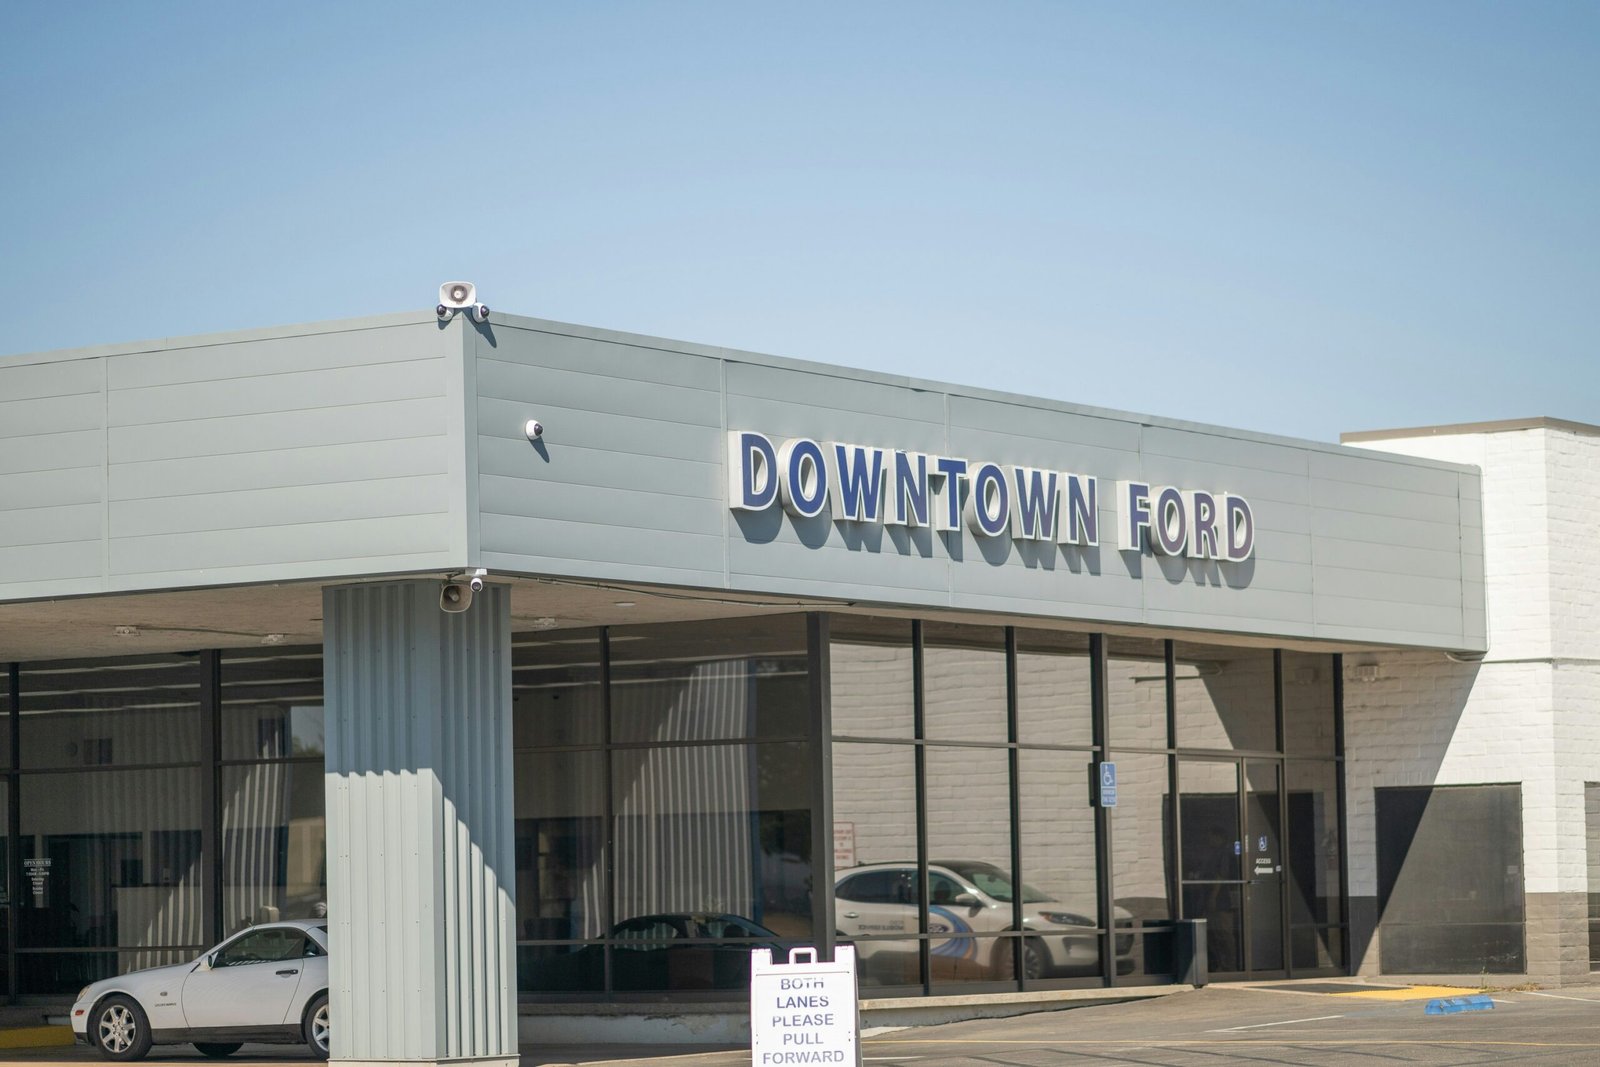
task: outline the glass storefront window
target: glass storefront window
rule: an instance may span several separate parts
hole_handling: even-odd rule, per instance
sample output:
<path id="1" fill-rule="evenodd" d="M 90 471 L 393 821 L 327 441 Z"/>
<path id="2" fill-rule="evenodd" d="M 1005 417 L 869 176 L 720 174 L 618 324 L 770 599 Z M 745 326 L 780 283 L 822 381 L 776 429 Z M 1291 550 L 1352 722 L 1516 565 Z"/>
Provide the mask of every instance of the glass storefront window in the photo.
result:
<path id="1" fill-rule="evenodd" d="M 609 630 L 613 738 L 614 743 L 653 743 L 734 739 L 802 738 L 808 735 L 808 651 L 804 616 L 789 615 L 635 627 L 619 627 Z"/>
<path id="2" fill-rule="evenodd" d="M 914 664 L 912 628 L 910 621 L 835 615 L 830 617 L 830 692 L 832 727 L 835 736 L 898 738 L 912 738 L 914 727 Z"/>
<path id="3" fill-rule="evenodd" d="M 228 765 L 222 769 L 223 933 L 228 934 L 255 923 L 325 916 L 327 895 L 325 798 L 324 772 L 320 762 L 286 762 Z"/>
<path id="4" fill-rule="evenodd" d="M 550 752 L 517 751 L 515 756 L 515 845 L 517 852 L 517 884 L 518 938 L 526 940 L 567 940 L 600 938 L 606 933 L 606 903 L 605 756 L 604 751 Z"/>
<path id="5" fill-rule="evenodd" d="M 1160 755 L 1123 752 L 1116 754 L 1119 800 L 1111 815 L 1116 918 L 1118 922 L 1157 922 L 1171 919 L 1168 834 L 1172 831 L 1167 758 Z"/>
<path id="6" fill-rule="evenodd" d="M 538 751 L 542 746 L 601 746 L 605 735 L 605 699 L 602 671 L 602 636 L 597 629 L 514 634 L 513 639 L 513 701 L 514 803 L 518 940 L 565 943 L 519 944 L 517 952 L 518 988 L 526 992 L 602 992 L 605 988 L 605 947 L 602 939 L 608 931 L 607 901 L 606 754 L 603 748 L 581 751 Z"/>
<path id="7" fill-rule="evenodd" d="M 935 982 L 1015 981 L 1012 941 L 982 935 L 1016 929 L 1012 904 L 1016 893 L 1010 834 L 1010 767 L 1007 749 L 955 748 L 926 745 L 926 810 L 928 849 L 928 889 L 931 980 Z M 1023 892 L 1025 909 L 1033 906 L 1030 893 Z"/>
<path id="8" fill-rule="evenodd" d="M 1107 636 L 1108 756 L 1118 764 L 1119 803 L 1111 818 L 1114 959 L 1102 959 L 1095 819 L 1087 794 L 1087 765 L 1095 760 L 1089 635 L 1017 629 L 1010 695 L 1005 628 L 923 622 L 920 663 L 911 621 L 857 616 L 828 617 L 833 826 L 818 827 L 807 619 L 793 614 L 674 624 L 514 634 L 512 648 L 518 987 L 524 992 L 599 995 L 745 989 L 749 947 L 816 943 L 817 893 L 830 894 L 839 940 L 857 945 L 862 986 L 879 990 L 1036 987 L 1096 981 L 1109 971 L 1129 981 L 1170 981 L 1173 894 L 1207 893 L 1199 824 L 1185 807 L 1182 882 L 1167 866 L 1178 845 L 1169 778 L 1165 641 Z M 17 994 L 61 994 L 120 970 L 186 959 L 243 924 L 326 911 L 322 650 L 309 646 L 21 666 L 21 837 L 0 843 L 23 873 L 0 911 L 0 943 L 15 923 Z M 1291 756 L 1227 757 L 1276 744 L 1271 651 L 1177 644 L 1176 689 L 1185 794 L 1217 794 L 1190 772 L 1198 762 L 1229 763 L 1281 782 L 1288 819 L 1280 830 L 1288 890 L 1287 941 L 1238 948 L 1259 969 L 1274 947 L 1295 970 L 1343 966 L 1331 656 L 1283 653 L 1284 735 Z M 210 775 L 216 774 L 219 858 L 201 855 Z M 1238 903 L 1258 937 L 1281 917 L 1248 898 Z M 207 656 L 220 660 L 220 692 L 201 700 Z M 832 836 L 834 885 L 813 848 Z M 218 762 L 202 765 L 202 740 L 216 728 Z M 1008 743 L 1007 696 L 1015 697 L 1018 743 Z M 214 917 L 205 891 L 213 868 L 221 878 Z M 1205 911 L 1232 914 L 1230 901 L 1207 899 Z M 1277 785 L 1256 790 L 1275 805 Z"/>
<path id="9" fill-rule="evenodd" d="M 21 853 L 23 873 L 18 912 L 19 944 L 25 948 L 64 948 L 85 947 L 142 950 L 201 945 L 206 939 L 200 911 L 204 858 L 201 851 L 201 772 L 196 768 L 165 768 L 70 774 L 24 774 L 21 784 Z"/>
<path id="10" fill-rule="evenodd" d="M 9 944 L 13 897 L 9 889 L 11 878 L 11 857 L 9 831 L 0 835 L 0 946 Z M 0 826 L 9 826 L 10 800 L 9 784 L 4 777 L 0 777 Z M 0 995 L 11 991 L 11 976 L 6 953 L 0 953 Z M 5 707 L 6 699 L 0 695 L 0 707 Z M 0 727 L 5 724 L 4 718 L 0 716 Z M 0 677 L 4 677 L 4 671 L 0 668 Z"/>
<path id="11" fill-rule="evenodd" d="M 61 769 L 170 764 L 196 762 L 201 758 L 200 683 L 197 659 L 192 656 L 151 656 L 107 661 L 75 661 L 24 665 L 21 671 L 21 765 L 23 769 Z"/>
<path id="12" fill-rule="evenodd" d="M 834 792 L 835 924 L 842 940 L 855 943 L 858 956 L 858 978 L 863 986 L 905 986 L 921 982 L 918 937 L 920 928 L 921 888 L 917 873 L 917 820 L 916 747 L 911 745 L 835 742 L 832 747 Z"/>
<path id="13" fill-rule="evenodd" d="M 658 992 L 745 987 L 751 945 L 764 943 L 781 956 L 788 944 L 813 941 L 812 788 L 811 702 L 806 617 L 792 615 L 513 635 L 513 652 L 519 988 L 532 992 Z"/>
<path id="14" fill-rule="evenodd" d="M 0 662 L 0 769 L 9 769 L 12 764 L 10 717 L 12 711 L 11 704 L 11 665 Z"/>
<path id="15" fill-rule="evenodd" d="M 1178 642 L 1174 648 L 1175 667 L 1174 682 L 1178 745 L 1186 749 L 1275 751 L 1277 747 L 1274 685 L 1274 658 L 1271 650 L 1201 645 Z"/>
<path id="16" fill-rule="evenodd" d="M 616 750 L 612 755 L 612 797 L 616 846 L 614 894 L 617 926 L 640 917 L 684 912 L 732 915 L 769 929 L 777 938 L 811 936 L 810 776 L 807 745 L 798 742 L 762 745 L 728 745 Z"/>
<path id="17" fill-rule="evenodd" d="M 601 674 L 601 636 L 595 629 L 515 634 L 513 638 L 513 744 L 518 750 L 538 746 L 599 745 L 604 740 L 604 697 Z"/>
<path id="18" fill-rule="evenodd" d="M 1091 666 L 1088 635 L 1031 630 L 1018 630 L 1016 659 L 1018 740 L 1025 744 L 1077 746 L 1087 748 L 1093 743 Z"/>
<path id="19" fill-rule="evenodd" d="M 222 754 L 223 760 L 254 760 L 321 757 L 324 751 L 323 662 L 320 647 L 274 650 L 272 654 L 228 653 L 223 658 L 221 670 Z"/>
<path id="20" fill-rule="evenodd" d="M 1008 739 L 1005 635 L 1001 628 L 928 623 L 923 628 L 924 737 L 931 740 L 1005 743 Z"/>
<path id="21" fill-rule="evenodd" d="M 1162 641 L 1112 636 L 1107 638 L 1107 691 L 1109 744 L 1114 749 L 1132 748 L 1165 749 L 1169 745 L 1167 732 L 1165 645 Z"/>
<path id="22" fill-rule="evenodd" d="M 1084 767 L 1091 757 L 1089 753 L 1023 750 L 1018 752 L 1021 868 L 1025 913 L 1064 931 L 1025 948 L 1025 974 L 1031 982 L 1061 978 L 1081 978 L 1101 974 L 1101 953 L 1098 935 L 1098 882 L 1094 810 L 1088 804 Z"/>

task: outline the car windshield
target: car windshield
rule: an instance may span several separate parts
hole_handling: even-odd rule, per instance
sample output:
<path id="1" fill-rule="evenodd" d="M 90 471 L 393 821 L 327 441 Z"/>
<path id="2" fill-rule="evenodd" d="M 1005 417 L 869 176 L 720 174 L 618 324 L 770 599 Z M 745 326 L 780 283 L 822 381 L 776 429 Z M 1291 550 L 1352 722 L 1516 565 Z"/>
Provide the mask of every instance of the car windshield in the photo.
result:
<path id="1" fill-rule="evenodd" d="M 985 894 L 1000 902 L 1009 902 L 1013 900 L 1014 883 L 1006 873 L 994 865 L 985 863 L 946 863 L 947 867 L 972 883 Z M 1022 903 L 1039 903 L 1052 901 L 1054 898 L 1024 883 L 1022 887 Z"/>

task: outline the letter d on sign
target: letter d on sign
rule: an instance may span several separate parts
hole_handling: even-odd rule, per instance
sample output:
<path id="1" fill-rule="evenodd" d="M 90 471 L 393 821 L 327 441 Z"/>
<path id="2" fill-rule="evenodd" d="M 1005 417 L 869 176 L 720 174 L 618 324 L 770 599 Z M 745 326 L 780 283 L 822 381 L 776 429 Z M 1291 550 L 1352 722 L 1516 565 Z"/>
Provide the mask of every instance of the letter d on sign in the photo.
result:
<path id="1" fill-rule="evenodd" d="M 735 431 L 728 434 L 728 501 L 731 508 L 739 510 L 762 510 L 772 505 L 777 498 L 778 488 L 778 475 L 776 450 L 769 439 L 757 432 Z"/>

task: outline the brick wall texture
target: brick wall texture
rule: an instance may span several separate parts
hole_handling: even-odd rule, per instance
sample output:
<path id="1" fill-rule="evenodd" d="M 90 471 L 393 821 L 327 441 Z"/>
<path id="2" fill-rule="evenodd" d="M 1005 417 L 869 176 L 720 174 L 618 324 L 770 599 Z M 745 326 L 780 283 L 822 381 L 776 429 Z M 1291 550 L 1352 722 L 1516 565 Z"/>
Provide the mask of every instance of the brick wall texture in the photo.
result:
<path id="1" fill-rule="evenodd" d="M 1553 981 L 1588 980 L 1589 823 L 1585 810 L 1585 783 L 1600 783 L 1600 555 L 1594 546 L 1600 526 L 1600 436 L 1552 427 L 1501 432 L 1405 438 L 1362 446 L 1476 465 L 1481 467 L 1489 652 L 1481 663 L 1458 663 L 1436 653 L 1354 653 L 1346 656 L 1347 770 L 1351 896 L 1359 898 L 1377 894 L 1374 789 L 1391 786 L 1512 783 L 1521 785 L 1529 978 Z M 1363 974 L 1381 969 L 1375 937 L 1360 962 Z"/>

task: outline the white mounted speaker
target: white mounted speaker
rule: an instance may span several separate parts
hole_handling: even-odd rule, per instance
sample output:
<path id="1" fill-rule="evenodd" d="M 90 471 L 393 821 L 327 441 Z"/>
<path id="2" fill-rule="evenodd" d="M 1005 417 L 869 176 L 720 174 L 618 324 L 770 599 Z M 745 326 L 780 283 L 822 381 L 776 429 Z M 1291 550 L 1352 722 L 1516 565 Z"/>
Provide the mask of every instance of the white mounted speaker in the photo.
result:
<path id="1" fill-rule="evenodd" d="M 440 610 L 446 613 L 462 613 L 470 608 L 473 598 L 473 586 L 467 582 L 452 582 L 443 583 L 440 596 Z"/>
<path id="2" fill-rule="evenodd" d="M 464 281 L 447 281 L 439 287 L 439 305 L 450 310 L 460 310 L 473 306 L 477 301 L 476 288 L 473 283 Z"/>

